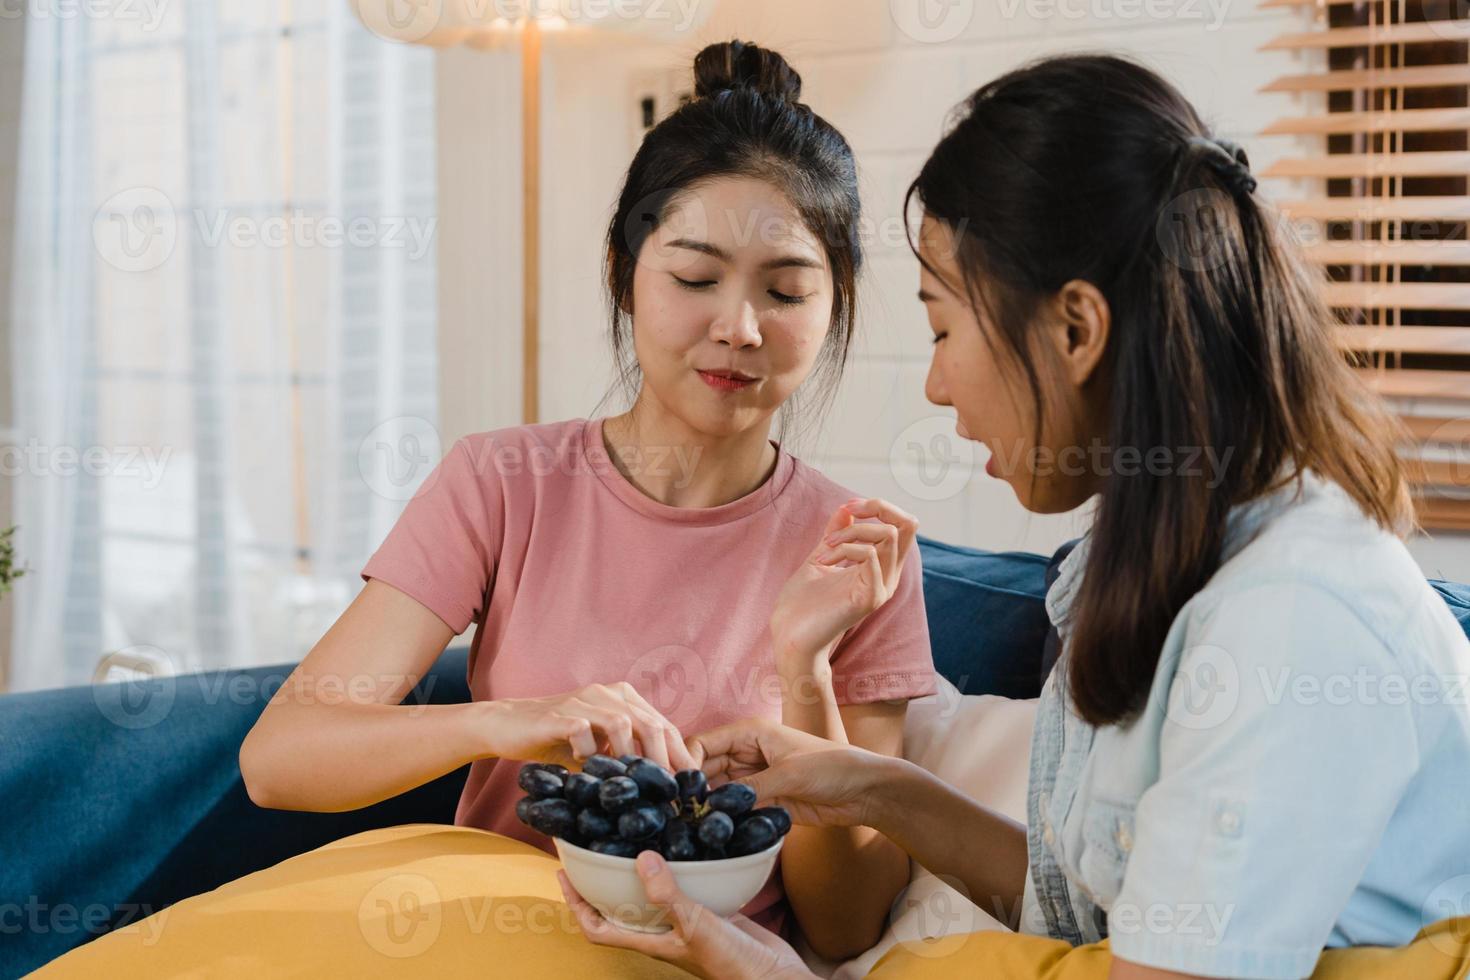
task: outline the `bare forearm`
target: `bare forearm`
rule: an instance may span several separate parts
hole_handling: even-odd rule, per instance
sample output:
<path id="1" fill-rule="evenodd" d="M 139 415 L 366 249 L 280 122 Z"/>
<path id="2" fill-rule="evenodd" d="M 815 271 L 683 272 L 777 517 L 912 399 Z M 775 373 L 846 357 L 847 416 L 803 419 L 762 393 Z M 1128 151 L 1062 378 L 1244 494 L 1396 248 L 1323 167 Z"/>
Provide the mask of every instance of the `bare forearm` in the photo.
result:
<path id="1" fill-rule="evenodd" d="M 880 779 L 875 782 L 870 820 L 874 826 L 932 874 L 958 880 L 972 903 L 1016 929 L 1028 866 L 1026 826 L 981 805 L 937 777 L 904 760 L 889 760 Z"/>
<path id="2" fill-rule="evenodd" d="M 782 853 L 782 878 L 792 910 L 814 950 L 828 959 L 847 959 L 871 947 L 881 937 L 893 900 L 908 882 L 909 860 L 900 848 L 869 827 L 793 827 Z M 846 745 L 849 741 L 832 688 L 828 652 L 823 650 L 814 665 L 801 671 L 783 671 L 783 724 Z"/>
<path id="3" fill-rule="evenodd" d="M 332 705 L 276 704 L 267 709 L 273 716 L 253 729 L 242 746 L 239 763 L 250 795 L 259 805 L 275 809 L 333 812 L 357 809 L 395 796 L 487 755 L 483 721 L 488 702 L 447 705 L 402 705 L 343 703 Z"/>
<path id="4" fill-rule="evenodd" d="M 881 939 L 893 901 L 909 880 L 909 860 L 899 847 L 871 828 L 825 828 L 797 826 L 792 828 L 782 852 L 782 879 L 791 908 L 814 951 L 828 959 L 843 960 L 861 954 Z"/>

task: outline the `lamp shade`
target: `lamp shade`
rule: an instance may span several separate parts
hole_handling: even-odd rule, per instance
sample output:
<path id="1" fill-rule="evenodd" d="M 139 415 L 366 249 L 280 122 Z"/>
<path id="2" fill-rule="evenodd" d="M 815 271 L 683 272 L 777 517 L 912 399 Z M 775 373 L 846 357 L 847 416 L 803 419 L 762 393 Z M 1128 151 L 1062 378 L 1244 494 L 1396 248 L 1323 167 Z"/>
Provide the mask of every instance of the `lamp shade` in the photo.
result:
<path id="1" fill-rule="evenodd" d="M 533 19 L 544 31 L 597 29 L 634 35 L 647 39 L 677 40 L 695 30 L 708 18 L 712 4 L 705 0 L 348 0 L 357 17 L 372 32 L 385 39 L 444 48 L 464 44 L 476 47 L 494 46 L 510 36 L 518 26 Z"/>

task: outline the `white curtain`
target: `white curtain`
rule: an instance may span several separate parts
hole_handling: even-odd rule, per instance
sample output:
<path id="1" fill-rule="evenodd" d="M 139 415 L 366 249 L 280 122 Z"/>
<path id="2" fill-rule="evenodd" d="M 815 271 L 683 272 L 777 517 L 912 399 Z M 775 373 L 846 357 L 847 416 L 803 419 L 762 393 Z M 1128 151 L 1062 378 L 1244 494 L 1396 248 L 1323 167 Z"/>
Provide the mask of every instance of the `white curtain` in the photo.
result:
<path id="1" fill-rule="evenodd" d="M 341 0 L 261 4 L 238 0 L 191 0 L 186 4 L 81 5 L 68 17 L 28 7 L 11 315 L 15 431 L 5 450 L 6 474 L 15 481 L 16 555 L 29 571 L 3 601 L 15 602 L 10 658 L 13 691 L 87 682 L 104 653 L 129 649 L 181 670 L 295 661 L 317 640 L 360 587 L 357 571 L 394 521 L 412 487 L 384 476 L 380 450 L 439 458 L 435 431 L 435 167 L 431 52 L 384 42 L 361 27 Z"/>

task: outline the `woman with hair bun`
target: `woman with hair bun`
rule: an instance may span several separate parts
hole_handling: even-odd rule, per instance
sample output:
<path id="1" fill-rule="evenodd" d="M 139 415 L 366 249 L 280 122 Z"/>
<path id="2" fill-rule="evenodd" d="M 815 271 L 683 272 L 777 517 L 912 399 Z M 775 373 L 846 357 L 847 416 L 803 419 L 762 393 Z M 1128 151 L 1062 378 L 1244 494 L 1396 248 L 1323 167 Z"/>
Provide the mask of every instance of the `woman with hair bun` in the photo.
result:
<path id="1" fill-rule="evenodd" d="M 632 408 L 615 416 L 512 427 L 464 437 L 450 448 L 361 573 L 366 587 L 273 699 L 243 745 L 239 760 L 251 798 L 266 807 L 327 812 L 365 806 L 471 764 L 455 821 L 551 848 L 548 839 L 521 826 L 514 813 L 520 760 L 572 763 L 598 752 L 641 754 L 675 770 L 695 765 L 683 736 L 754 715 L 889 756 L 901 753 L 906 700 L 935 691 L 913 518 L 881 500 L 863 498 L 831 482 L 769 437 L 778 412 L 784 432 L 808 399 L 821 406 L 840 377 L 853 340 L 860 206 L 854 157 L 842 135 L 801 101 L 801 78 L 778 53 L 734 40 L 703 49 L 695 60 L 696 97 L 649 131 L 631 164 L 606 239 L 612 350 Z M 900 849 L 865 828 L 797 828 L 785 843 L 779 873 L 744 911 L 758 923 L 784 933 L 783 889 L 812 948 L 835 958 L 854 954 L 876 941 L 909 867 Z M 477 626 L 468 658 L 472 703 L 408 709 L 399 702 L 450 641 L 473 623 Z M 374 678 L 365 696 L 339 704 L 295 696 L 298 689 L 349 678 Z"/>

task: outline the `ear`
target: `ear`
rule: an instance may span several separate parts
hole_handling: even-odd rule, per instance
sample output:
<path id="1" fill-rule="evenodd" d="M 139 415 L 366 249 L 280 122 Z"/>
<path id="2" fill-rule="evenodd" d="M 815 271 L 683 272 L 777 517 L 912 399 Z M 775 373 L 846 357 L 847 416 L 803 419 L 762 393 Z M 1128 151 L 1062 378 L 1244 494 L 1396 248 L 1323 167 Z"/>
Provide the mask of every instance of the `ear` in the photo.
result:
<path id="1" fill-rule="evenodd" d="M 1084 280 L 1070 280 L 1059 289 L 1052 302 L 1054 317 L 1050 333 L 1065 376 L 1075 387 L 1082 388 L 1093 378 L 1105 352 L 1110 335 L 1111 319 L 1110 307 L 1101 292 L 1091 283 Z"/>

